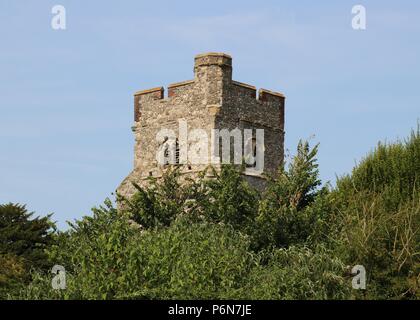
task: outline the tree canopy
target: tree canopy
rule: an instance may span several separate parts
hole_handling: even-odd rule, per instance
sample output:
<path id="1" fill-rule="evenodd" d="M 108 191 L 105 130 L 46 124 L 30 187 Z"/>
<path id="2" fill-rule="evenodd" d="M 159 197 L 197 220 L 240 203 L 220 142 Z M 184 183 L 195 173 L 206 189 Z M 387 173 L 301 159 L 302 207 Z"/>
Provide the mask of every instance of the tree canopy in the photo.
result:
<path id="1" fill-rule="evenodd" d="M 70 224 L 70 230 L 51 235 L 50 217 L 31 219 L 24 206 L 8 204 L 0 207 L 0 251 L 5 262 L 0 263 L 0 281 L 12 283 L 23 271 L 28 262 L 33 266 L 30 281 L 9 291 L 9 297 L 39 299 L 415 299 L 419 298 L 420 265 L 419 261 L 420 195 L 419 185 L 420 163 L 420 134 L 418 129 L 407 140 L 389 144 L 380 144 L 347 175 L 339 178 L 335 187 L 320 182 L 317 158 L 318 146 L 311 148 L 307 142 L 299 143 L 294 157 L 272 177 L 267 177 L 267 188 L 261 195 L 242 179 L 241 168 L 225 165 L 209 179 L 204 171 L 197 179 L 181 179 L 178 168 L 168 171 L 161 180 L 152 178 L 147 188 L 136 185 L 137 193 L 131 199 L 118 199 L 125 204 L 118 210 L 109 199 L 93 210 L 93 214 Z M 42 269 L 57 264 L 66 267 L 67 286 L 65 290 L 51 289 L 51 274 Z M 366 290 L 353 290 L 351 268 L 356 265 L 363 265 L 367 273 Z"/>

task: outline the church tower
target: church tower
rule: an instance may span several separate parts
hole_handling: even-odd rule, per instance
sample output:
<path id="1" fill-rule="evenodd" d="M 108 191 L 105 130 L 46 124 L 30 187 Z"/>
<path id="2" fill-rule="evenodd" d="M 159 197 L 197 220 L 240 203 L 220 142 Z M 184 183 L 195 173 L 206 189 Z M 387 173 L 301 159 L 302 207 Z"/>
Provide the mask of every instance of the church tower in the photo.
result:
<path id="1" fill-rule="evenodd" d="M 194 175 L 211 165 L 216 168 L 220 168 L 220 163 L 234 163 L 239 165 L 245 161 L 244 178 L 261 191 L 264 187 L 266 174 L 273 174 L 283 162 L 284 150 L 284 108 L 285 98 L 282 93 L 261 89 L 257 90 L 254 86 L 232 80 L 232 57 L 223 53 L 208 53 L 196 55 L 194 66 L 194 79 L 168 85 L 168 93 L 165 98 L 164 88 L 160 87 L 139 91 L 134 94 L 134 124 L 132 128 L 135 137 L 134 158 L 134 168 L 117 189 L 118 194 L 128 197 L 135 192 L 132 182 L 142 185 L 147 184 L 148 177 L 161 177 L 164 171 L 172 165 L 181 165 L 182 174 Z"/>

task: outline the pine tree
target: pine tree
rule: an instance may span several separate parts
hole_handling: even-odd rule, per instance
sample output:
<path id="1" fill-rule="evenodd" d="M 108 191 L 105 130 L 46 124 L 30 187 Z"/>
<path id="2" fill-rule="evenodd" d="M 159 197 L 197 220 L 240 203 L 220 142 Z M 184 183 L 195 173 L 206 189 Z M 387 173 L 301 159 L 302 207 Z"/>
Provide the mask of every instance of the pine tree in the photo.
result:
<path id="1" fill-rule="evenodd" d="M 25 205 L 8 203 L 0 206 L 0 256 L 14 256 L 23 261 L 24 265 L 26 269 L 35 268 L 45 268 L 47 265 L 46 256 L 44 250 L 53 242 L 53 232 L 55 228 L 54 224 L 50 220 L 51 215 L 40 218 L 40 217 L 33 218 L 34 212 L 28 212 Z"/>

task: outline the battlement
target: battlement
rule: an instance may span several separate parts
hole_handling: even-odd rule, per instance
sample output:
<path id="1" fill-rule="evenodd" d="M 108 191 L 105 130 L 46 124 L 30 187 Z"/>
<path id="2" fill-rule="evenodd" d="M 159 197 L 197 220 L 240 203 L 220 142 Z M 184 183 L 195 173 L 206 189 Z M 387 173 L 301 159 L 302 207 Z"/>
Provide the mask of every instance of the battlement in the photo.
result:
<path id="1" fill-rule="evenodd" d="M 284 93 L 276 92 L 261 88 L 258 91 L 258 97 L 257 94 L 257 89 L 255 86 L 244 83 L 237 81 L 232 80 L 232 84 L 236 86 L 240 87 L 249 91 L 249 95 L 253 97 L 262 102 L 269 101 L 270 99 L 274 99 L 278 98 L 281 99 L 285 99 Z M 157 87 L 149 89 L 141 90 L 134 93 L 134 97 L 144 96 L 146 95 L 156 100 L 159 99 L 165 99 L 164 94 L 165 90 L 164 87 Z M 181 86 L 182 87 L 195 84 L 195 80 L 187 80 L 170 84 L 167 88 L 168 96 L 166 97 L 170 98 L 176 95 L 177 91 L 182 90 Z"/>
<path id="2" fill-rule="evenodd" d="M 236 90 L 240 91 L 245 97 L 253 98 L 260 103 L 264 103 L 275 102 L 280 103 L 284 102 L 285 97 L 282 93 L 268 90 L 262 88 L 258 90 L 258 96 L 256 86 L 232 80 L 232 57 L 224 53 L 209 52 L 211 53 L 199 54 L 194 57 L 194 79 L 170 84 L 167 88 L 167 97 L 165 98 L 165 91 L 164 87 L 157 87 L 135 92 L 134 97 L 134 116 L 135 122 L 139 121 L 141 115 L 140 104 L 147 104 L 151 101 L 160 100 L 168 100 L 183 96 L 196 94 L 201 92 L 208 93 L 203 99 L 207 100 L 211 96 L 213 102 L 206 101 L 211 105 L 219 105 L 218 100 L 223 100 L 223 96 L 225 96 Z"/>

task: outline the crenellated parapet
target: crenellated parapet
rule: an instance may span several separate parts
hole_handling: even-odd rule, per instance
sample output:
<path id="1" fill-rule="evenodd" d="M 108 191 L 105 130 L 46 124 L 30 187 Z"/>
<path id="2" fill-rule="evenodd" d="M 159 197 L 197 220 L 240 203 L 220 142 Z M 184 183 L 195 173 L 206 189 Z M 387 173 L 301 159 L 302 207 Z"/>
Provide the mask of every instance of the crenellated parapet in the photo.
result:
<path id="1" fill-rule="evenodd" d="M 138 91 L 134 95 L 134 122 L 139 121 L 143 108 L 157 100 L 165 100 L 161 102 L 170 105 L 170 100 L 189 95 L 201 96 L 202 101 L 199 105 L 206 105 L 214 109 L 215 107 L 222 108 L 224 97 L 228 96 L 231 92 L 238 91 L 242 95 L 255 99 L 258 103 L 275 103 L 284 104 L 285 97 L 282 93 L 272 91 L 265 89 L 259 89 L 257 94 L 257 87 L 237 81 L 232 80 L 232 60 L 231 56 L 223 53 L 213 53 L 200 54 L 195 57 L 194 70 L 194 79 L 170 84 L 167 89 L 167 95 L 165 98 L 165 91 L 164 87 L 159 87 Z"/>

